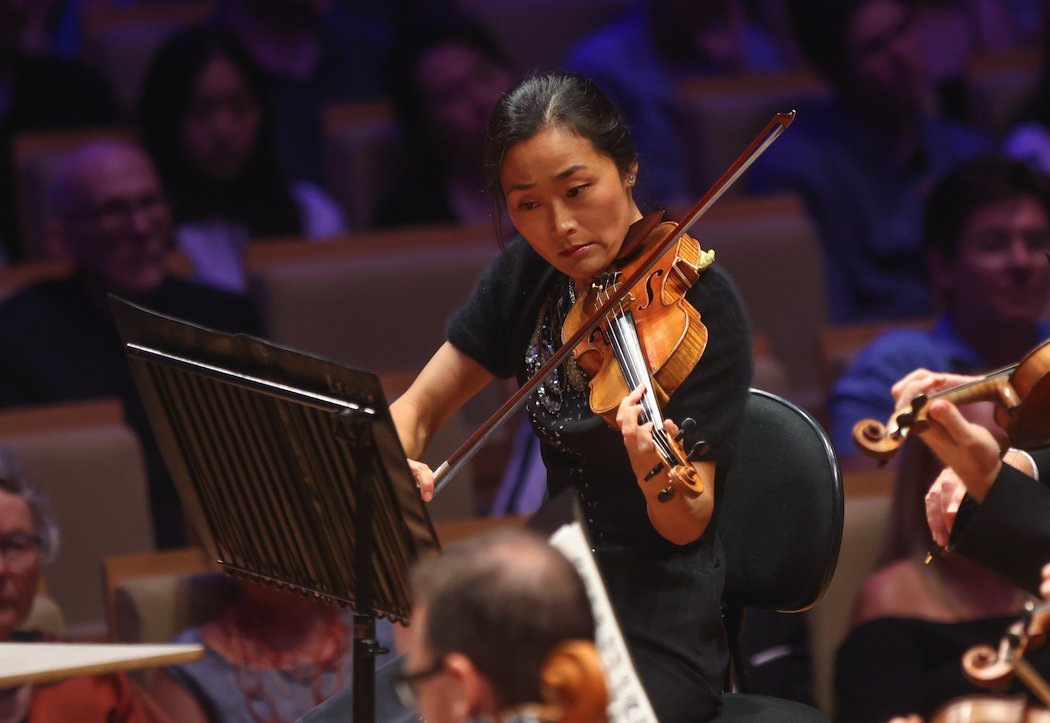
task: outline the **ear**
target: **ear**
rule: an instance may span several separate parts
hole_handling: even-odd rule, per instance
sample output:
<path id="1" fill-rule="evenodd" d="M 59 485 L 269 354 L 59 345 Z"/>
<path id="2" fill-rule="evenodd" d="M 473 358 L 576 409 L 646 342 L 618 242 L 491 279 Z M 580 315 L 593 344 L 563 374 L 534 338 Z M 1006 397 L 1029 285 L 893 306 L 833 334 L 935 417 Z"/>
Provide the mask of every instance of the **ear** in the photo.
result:
<path id="1" fill-rule="evenodd" d="M 69 263 L 75 263 L 75 254 L 61 221 L 53 217 L 49 217 L 44 221 L 42 245 L 47 257 Z"/>
<path id="2" fill-rule="evenodd" d="M 451 677 L 459 692 L 451 702 L 451 712 L 454 720 L 461 721 L 481 716 L 493 716 L 497 711 L 495 697 L 490 683 L 480 673 L 469 658 L 463 654 L 454 652 L 446 656 L 445 663 L 446 673 Z"/>

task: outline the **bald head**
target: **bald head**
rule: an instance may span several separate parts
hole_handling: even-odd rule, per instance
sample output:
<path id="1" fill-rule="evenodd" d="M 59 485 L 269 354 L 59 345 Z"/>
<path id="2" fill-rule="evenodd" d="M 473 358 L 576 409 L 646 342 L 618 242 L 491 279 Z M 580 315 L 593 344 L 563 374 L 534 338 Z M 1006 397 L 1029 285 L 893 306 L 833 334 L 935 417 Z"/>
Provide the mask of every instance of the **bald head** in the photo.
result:
<path id="1" fill-rule="evenodd" d="M 158 288 L 164 277 L 164 263 L 170 243 L 171 227 L 170 215 L 155 168 L 146 154 L 134 144 L 117 141 L 98 141 L 79 148 L 62 159 L 52 179 L 49 196 L 60 248 L 101 291 L 116 293 L 135 300 L 147 298 Z"/>
<path id="2" fill-rule="evenodd" d="M 422 638 L 436 660 L 456 651 L 468 657 L 481 674 L 487 677 L 504 707 L 540 701 L 539 676 L 543 661 L 556 645 L 570 639 L 594 640 L 594 620 L 584 584 L 570 562 L 542 538 L 518 531 L 479 536 L 447 547 L 441 556 L 422 563 L 412 577 L 416 608 L 425 610 Z"/>

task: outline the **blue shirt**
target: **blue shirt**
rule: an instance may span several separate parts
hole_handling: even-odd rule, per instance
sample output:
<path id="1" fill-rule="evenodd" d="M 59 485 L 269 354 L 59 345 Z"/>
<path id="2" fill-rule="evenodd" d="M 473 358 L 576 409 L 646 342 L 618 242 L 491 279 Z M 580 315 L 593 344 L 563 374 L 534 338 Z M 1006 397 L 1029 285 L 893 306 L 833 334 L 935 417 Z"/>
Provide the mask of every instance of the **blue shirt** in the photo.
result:
<path id="1" fill-rule="evenodd" d="M 991 139 L 964 126 L 931 115 L 922 118 L 922 142 L 919 151 L 905 163 L 895 160 L 892 145 L 854 113 L 835 101 L 799 114 L 797 120 L 751 168 L 749 182 L 755 192 L 787 190 L 800 194 L 819 231 L 822 244 L 830 314 L 835 323 L 915 317 L 932 313 L 932 297 L 926 273 L 922 236 L 922 215 L 925 193 L 953 166 L 993 147 Z"/>
<path id="2" fill-rule="evenodd" d="M 610 26 L 595 33 L 582 41 L 569 52 L 563 64 L 565 70 L 577 72 L 595 82 L 616 105 L 630 128 L 639 158 L 640 175 L 656 199 L 665 204 L 696 201 L 689 194 L 676 119 L 677 82 L 684 77 L 717 73 L 719 69 L 701 65 L 677 66 L 667 62 L 659 54 L 654 42 L 645 5 L 641 3 Z M 748 70 L 755 72 L 772 72 L 784 69 L 784 65 L 772 39 L 757 28 L 748 25 L 744 39 Z"/>
<path id="3" fill-rule="evenodd" d="M 988 364 L 958 333 L 946 312 L 940 316 L 934 329 L 927 332 L 920 329 L 901 329 L 885 333 L 863 349 L 850 368 L 835 384 L 828 404 L 833 445 L 840 456 L 858 453 L 851 436 L 852 427 L 860 420 L 870 418 L 886 423 L 896 407 L 890 391 L 893 384 L 914 370 L 924 368 L 937 372 L 972 374 L 988 371 Z M 1050 320 L 1037 324 L 1037 332 L 1040 339 L 1050 338 Z"/>

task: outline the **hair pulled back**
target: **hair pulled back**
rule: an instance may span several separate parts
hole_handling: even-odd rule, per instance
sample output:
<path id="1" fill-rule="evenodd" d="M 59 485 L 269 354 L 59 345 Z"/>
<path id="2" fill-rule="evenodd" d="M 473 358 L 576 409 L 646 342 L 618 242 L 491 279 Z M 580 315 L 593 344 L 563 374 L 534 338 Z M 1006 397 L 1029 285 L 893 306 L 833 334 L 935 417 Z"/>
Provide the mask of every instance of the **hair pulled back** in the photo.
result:
<path id="1" fill-rule="evenodd" d="M 498 238 L 502 238 L 500 219 L 506 204 L 499 176 L 507 153 L 516 143 L 528 140 L 547 129 L 564 128 L 590 140 L 596 150 L 612 159 L 621 173 L 626 174 L 638 157 L 626 124 L 615 106 L 595 83 L 576 73 L 554 72 L 528 76 L 501 97 L 490 119 L 484 158 L 486 186 L 492 199 L 494 220 Z"/>

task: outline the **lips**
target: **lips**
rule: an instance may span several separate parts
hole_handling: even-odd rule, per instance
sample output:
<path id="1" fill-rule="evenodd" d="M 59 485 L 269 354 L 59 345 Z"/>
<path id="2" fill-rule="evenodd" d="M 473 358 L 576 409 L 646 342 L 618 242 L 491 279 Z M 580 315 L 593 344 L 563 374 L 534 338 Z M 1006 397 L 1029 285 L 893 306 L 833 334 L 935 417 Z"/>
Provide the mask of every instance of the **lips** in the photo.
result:
<path id="1" fill-rule="evenodd" d="M 593 244 L 588 243 L 576 246 L 573 246 L 560 252 L 559 251 L 559 256 L 566 258 L 571 258 L 585 253 Z"/>

